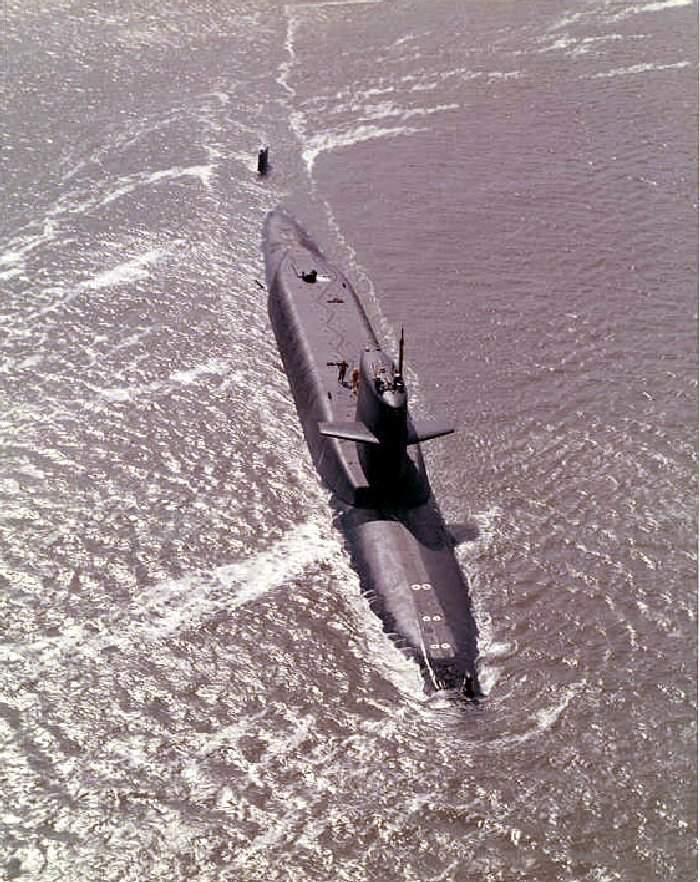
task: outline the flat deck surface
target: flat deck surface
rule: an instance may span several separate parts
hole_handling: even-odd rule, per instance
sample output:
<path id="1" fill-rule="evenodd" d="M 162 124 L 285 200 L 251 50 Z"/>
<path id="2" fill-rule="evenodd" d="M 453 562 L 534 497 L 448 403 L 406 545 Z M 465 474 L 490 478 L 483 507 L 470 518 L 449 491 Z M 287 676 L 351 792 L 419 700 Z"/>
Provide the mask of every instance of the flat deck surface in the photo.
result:
<path id="1" fill-rule="evenodd" d="M 292 246 L 280 264 L 278 282 L 289 294 L 308 344 L 308 359 L 330 405 L 333 422 L 353 422 L 356 416 L 357 397 L 352 387 L 353 368 L 359 369 L 361 353 L 367 349 L 378 348 L 378 342 L 347 279 L 321 257 L 300 245 Z M 366 480 L 358 459 L 356 442 L 329 438 L 327 443 L 336 445 L 340 456 L 347 464 L 349 472 L 356 487 L 367 486 Z M 340 383 L 338 363 L 346 361 L 348 366 L 344 380 Z M 315 269 L 318 277 L 315 282 L 305 282 L 301 276 Z"/>

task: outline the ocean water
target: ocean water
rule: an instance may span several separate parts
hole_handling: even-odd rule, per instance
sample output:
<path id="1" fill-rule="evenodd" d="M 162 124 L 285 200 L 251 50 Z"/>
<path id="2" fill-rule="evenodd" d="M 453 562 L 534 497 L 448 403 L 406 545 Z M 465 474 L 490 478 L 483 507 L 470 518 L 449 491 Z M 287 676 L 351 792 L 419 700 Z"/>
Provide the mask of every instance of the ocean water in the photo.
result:
<path id="1" fill-rule="evenodd" d="M 697 4 L 688 0 L 375 0 L 185 2 L 6 2 L 3 7 L 0 136 L 0 445 L 0 878 L 52 882 L 369 882 L 643 882 L 697 879 L 697 161 Z M 352 279 L 389 349 L 404 325 L 413 409 L 455 420 L 457 435 L 425 445 L 433 486 L 447 521 L 467 528 L 457 554 L 472 587 L 486 700 L 466 709 L 424 694 L 419 670 L 394 647 L 362 595 L 305 446 L 266 313 L 259 234 L 267 210 L 285 204 Z M 262 144 L 270 144 L 271 175 L 258 179 L 254 161 Z"/>

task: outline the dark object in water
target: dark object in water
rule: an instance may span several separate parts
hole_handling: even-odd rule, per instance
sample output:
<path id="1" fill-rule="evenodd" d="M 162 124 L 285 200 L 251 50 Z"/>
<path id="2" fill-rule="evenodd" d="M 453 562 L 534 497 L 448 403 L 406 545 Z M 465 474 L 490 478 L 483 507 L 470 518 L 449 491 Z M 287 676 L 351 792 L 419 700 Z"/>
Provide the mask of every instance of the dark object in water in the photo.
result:
<path id="1" fill-rule="evenodd" d="M 269 147 L 267 146 L 260 149 L 258 153 L 257 168 L 258 173 L 262 176 L 265 176 L 267 174 L 268 166 L 268 157 Z"/>
<path id="2" fill-rule="evenodd" d="M 371 605 L 402 650 L 421 664 L 428 687 L 458 689 L 469 698 L 480 695 L 477 674 L 477 629 L 471 612 L 467 585 L 454 554 L 454 542 L 434 501 L 419 443 L 454 431 L 447 424 L 417 422 L 410 417 L 404 375 L 404 345 L 402 332 L 397 364 L 382 349 L 358 298 L 347 279 L 329 263 L 295 220 L 283 211 L 275 210 L 266 216 L 263 239 L 270 319 L 311 455 L 322 478 L 333 493 L 339 522 Z M 345 371 L 352 364 L 352 383 L 345 383 Z M 335 369 L 344 364 L 342 383 Z"/>

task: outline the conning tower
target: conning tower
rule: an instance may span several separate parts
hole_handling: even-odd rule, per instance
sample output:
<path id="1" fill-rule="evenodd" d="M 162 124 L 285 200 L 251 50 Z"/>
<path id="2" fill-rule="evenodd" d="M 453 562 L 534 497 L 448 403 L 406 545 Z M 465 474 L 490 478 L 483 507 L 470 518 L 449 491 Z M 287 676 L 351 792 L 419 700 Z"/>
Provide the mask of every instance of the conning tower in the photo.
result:
<path id="1" fill-rule="evenodd" d="M 408 412 L 408 395 L 403 375 L 404 351 L 404 336 L 402 331 L 399 347 L 398 365 L 379 348 L 367 349 L 361 353 L 358 375 L 352 389 L 357 396 L 356 418 L 353 423 L 319 422 L 319 431 L 322 436 L 355 441 L 358 445 L 360 463 L 365 477 L 371 489 L 391 497 L 406 490 L 406 485 L 414 480 L 415 465 L 407 452 L 407 446 L 454 432 L 453 426 L 435 423 L 414 425 Z"/>

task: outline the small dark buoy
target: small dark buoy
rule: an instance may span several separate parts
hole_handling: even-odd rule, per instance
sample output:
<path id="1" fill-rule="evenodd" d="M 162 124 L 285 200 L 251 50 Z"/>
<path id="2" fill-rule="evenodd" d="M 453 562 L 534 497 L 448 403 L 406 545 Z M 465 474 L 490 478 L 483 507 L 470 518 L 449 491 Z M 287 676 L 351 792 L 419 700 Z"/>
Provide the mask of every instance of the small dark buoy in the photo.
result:
<path id="1" fill-rule="evenodd" d="M 258 153 L 257 170 L 260 175 L 263 176 L 267 174 L 268 164 L 268 155 L 269 147 L 265 147 L 260 149 Z"/>

